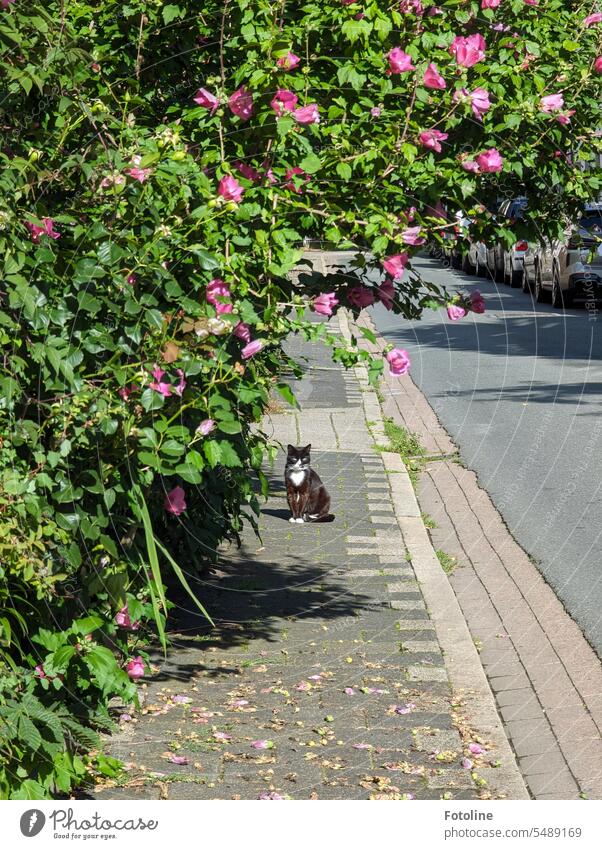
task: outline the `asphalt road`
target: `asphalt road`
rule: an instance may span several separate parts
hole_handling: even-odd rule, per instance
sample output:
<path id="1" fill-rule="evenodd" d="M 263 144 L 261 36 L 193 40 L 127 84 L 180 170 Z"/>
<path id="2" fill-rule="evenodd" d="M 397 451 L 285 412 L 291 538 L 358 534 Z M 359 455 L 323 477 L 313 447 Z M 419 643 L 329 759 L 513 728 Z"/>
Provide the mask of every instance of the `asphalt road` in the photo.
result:
<path id="1" fill-rule="evenodd" d="M 396 346 L 406 348 L 412 360 L 411 375 L 431 403 L 439 419 L 455 441 L 466 464 L 475 471 L 518 542 L 534 557 L 543 574 L 602 658 L 602 304 L 598 315 L 578 307 L 562 312 L 506 286 L 448 270 L 436 261 L 425 259 L 415 263 L 426 277 L 453 290 L 479 288 L 485 297 L 488 312 L 451 323 L 444 310 L 429 313 L 419 322 L 409 322 L 377 306 L 372 314 L 379 331 Z"/>

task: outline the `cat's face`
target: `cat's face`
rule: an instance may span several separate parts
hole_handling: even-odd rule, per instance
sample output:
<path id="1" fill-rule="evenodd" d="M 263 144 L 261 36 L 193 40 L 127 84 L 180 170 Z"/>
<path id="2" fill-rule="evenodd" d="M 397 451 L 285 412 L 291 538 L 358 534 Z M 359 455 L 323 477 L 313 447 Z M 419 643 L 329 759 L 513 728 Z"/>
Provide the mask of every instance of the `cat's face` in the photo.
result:
<path id="1" fill-rule="evenodd" d="M 289 444 L 287 447 L 287 457 L 286 466 L 289 468 L 296 468 L 298 469 L 310 467 L 310 453 L 311 445 L 296 447 Z"/>

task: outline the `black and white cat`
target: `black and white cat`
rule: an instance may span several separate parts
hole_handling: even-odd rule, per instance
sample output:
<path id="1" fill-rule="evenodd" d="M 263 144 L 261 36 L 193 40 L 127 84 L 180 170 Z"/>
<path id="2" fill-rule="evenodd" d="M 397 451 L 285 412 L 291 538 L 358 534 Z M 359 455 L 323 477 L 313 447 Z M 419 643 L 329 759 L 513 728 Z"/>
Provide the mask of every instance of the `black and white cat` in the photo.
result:
<path id="1" fill-rule="evenodd" d="M 285 469 L 285 481 L 287 492 L 287 499 L 292 514 L 289 521 L 298 523 L 309 522 L 330 522 L 334 520 L 334 515 L 329 513 L 331 499 L 329 493 L 318 475 L 310 466 L 310 456 L 311 444 L 304 447 L 296 447 L 289 444 L 287 448 L 287 457 Z"/>

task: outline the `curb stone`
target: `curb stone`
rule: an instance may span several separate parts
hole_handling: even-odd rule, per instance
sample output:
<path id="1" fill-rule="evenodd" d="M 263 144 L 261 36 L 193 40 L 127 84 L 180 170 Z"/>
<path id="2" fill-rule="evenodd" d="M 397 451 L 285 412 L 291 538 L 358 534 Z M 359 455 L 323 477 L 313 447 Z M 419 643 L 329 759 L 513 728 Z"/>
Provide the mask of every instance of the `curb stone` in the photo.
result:
<path id="1" fill-rule="evenodd" d="M 498 714 L 495 701 L 459 603 L 446 575 L 442 570 L 421 517 L 420 509 L 405 465 L 398 454 L 384 451 L 380 454 L 389 477 L 394 512 L 420 586 L 440 645 L 444 654 L 445 664 L 454 695 L 462 700 L 472 728 L 478 736 L 491 741 L 499 754 L 500 766 L 488 775 L 488 783 L 494 794 L 510 799 L 531 799 Z M 356 367 L 355 371 L 362 386 L 364 408 L 369 430 L 376 446 L 387 444 L 380 404 L 375 392 L 369 388 L 366 368 Z M 347 342 L 351 341 L 349 319 L 343 310 L 338 311 L 340 329 Z"/>

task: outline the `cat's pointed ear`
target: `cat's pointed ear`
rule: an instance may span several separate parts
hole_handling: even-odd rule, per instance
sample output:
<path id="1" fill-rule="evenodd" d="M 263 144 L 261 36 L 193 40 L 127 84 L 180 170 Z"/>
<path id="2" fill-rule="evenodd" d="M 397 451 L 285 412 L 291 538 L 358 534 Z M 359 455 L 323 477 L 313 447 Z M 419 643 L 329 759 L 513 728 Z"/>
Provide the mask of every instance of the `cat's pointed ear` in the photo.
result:
<path id="1" fill-rule="evenodd" d="M 304 452 L 309 452 L 311 449 L 311 443 L 307 445 L 304 450 L 306 451 Z"/>
<path id="2" fill-rule="evenodd" d="M 291 453 L 294 452 L 294 446 L 290 444 L 288 444 L 287 447 L 287 453 Z"/>

